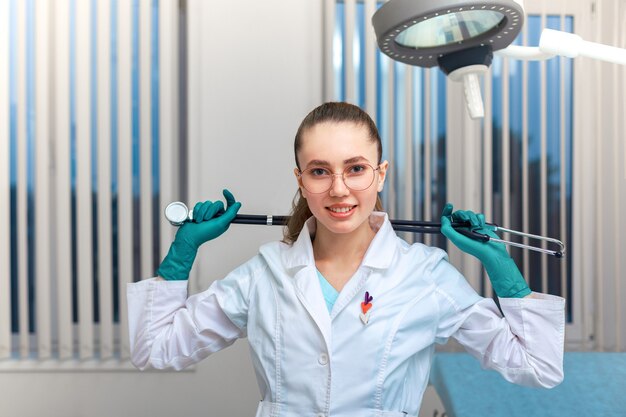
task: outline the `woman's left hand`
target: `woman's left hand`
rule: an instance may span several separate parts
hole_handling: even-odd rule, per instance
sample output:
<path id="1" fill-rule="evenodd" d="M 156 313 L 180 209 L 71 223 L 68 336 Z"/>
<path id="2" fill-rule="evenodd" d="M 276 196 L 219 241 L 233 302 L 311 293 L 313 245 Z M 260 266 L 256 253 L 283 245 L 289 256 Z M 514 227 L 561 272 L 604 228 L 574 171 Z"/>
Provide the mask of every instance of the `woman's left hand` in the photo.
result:
<path id="1" fill-rule="evenodd" d="M 488 274 L 495 292 L 500 297 L 512 297 L 521 298 L 531 293 L 527 284 L 513 260 L 502 243 L 490 241 L 486 242 L 470 238 L 460 233 L 452 227 L 451 222 L 463 222 L 468 224 L 468 230 L 487 235 L 494 238 L 499 238 L 490 226 L 485 223 L 484 215 L 462 210 L 454 212 L 452 204 L 448 203 L 443 210 L 441 220 L 441 232 L 461 250 L 479 259 L 484 266 Z"/>

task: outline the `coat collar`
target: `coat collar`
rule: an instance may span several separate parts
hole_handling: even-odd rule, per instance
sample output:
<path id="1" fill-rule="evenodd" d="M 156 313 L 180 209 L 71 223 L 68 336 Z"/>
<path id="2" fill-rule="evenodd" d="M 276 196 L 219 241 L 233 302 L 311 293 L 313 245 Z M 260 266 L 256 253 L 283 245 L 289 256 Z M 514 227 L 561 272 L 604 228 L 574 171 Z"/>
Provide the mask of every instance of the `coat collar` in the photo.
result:
<path id="1" fill-rule="evenodd" d="M 397 249 L 397 236 L 394 231 L 386 213 L 380 212 L 373 212 L 369 218 L 369 222 L 372 229 L 376 231 L 376 235 L 370 244 L 361 265 L 375 269 L 388 269 L 393 260 Z M 283 252 L 283 260 L 284 264 L 287 269 L 300 268 L 309 265 L 315 266 L 311 237 L 315 233 L 316 227 L 316 218 L 310 217 L 305 223 L 297 239 L 288 249 Z"/>

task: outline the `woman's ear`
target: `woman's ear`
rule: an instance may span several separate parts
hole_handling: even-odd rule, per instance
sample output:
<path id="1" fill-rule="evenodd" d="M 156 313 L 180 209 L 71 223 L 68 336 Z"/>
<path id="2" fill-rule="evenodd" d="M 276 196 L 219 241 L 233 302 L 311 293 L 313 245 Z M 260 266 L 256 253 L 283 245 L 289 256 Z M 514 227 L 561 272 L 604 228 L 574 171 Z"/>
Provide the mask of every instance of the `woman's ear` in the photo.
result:
<path id="1" fill-rule="evenodd" d="M 386 174 L 389 164 L 387 160 L 385 160 L 379 165 L 378 176 L 378 184 L 377 188 L 378 192 L 382 191 L 384 187 L 384 183 L 386 178 Z"/>
<path id="2" fill-rule="evenodd" d="M 302 198 L 306 198 L 304 195 L 303 190 L 302 179 L 300 174 L 300 170 L 296 167 L 295 169 L 294 167 L 294 174 L 296 177 L 299 189 L 300 189 L 300 194 Z"/>

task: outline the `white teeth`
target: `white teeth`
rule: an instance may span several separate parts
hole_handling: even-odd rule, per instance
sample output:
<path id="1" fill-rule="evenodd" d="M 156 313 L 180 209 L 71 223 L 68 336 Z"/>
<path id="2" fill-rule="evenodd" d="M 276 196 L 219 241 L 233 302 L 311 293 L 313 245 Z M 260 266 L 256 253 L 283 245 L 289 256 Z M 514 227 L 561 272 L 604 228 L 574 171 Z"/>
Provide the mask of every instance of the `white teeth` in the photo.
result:
<path id="1" fill-rule="evenodd" d="M 338 213 L 344 213 L 348 212 L 353 208 L 351 207 L 335 208 L 329 207 L 330 211 Z"/>

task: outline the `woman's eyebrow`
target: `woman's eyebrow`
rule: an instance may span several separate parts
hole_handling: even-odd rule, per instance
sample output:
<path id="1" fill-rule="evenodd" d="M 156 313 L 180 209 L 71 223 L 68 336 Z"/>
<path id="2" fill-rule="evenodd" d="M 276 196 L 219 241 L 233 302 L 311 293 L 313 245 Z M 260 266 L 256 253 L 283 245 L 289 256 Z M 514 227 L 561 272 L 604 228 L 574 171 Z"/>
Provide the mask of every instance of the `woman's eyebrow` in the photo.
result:
<path id="1" fill-rule="evenodd" d="M 313 166 L 330 166 L 330 164 L 328 161 L 320 160 L 311 160 L 306 166 L 306 167 Z"/>
<path id="2" fill-rule="evenodd" d="M 356 156 L 351 158 L 350 158 L 343 161 L 343 165 L 351 164 L 356 162 L 365 161 L 369 162 L 370 161 L 366 158 L 362 156 Z M 331 165 L 328 161 L 322 160 L 311 160 L 306 166 L 306 167 L 313 166 L 322 166 L 327 167 Z"/>
<path id="3" fill-rule="evenodd" d="M 362 161 L 366 161 L 368 162 L 370 161 L 366 158 L 362 156 L 357 156 L 343 161 L 345 165 L 346 164 L 349 164 Z"/>

